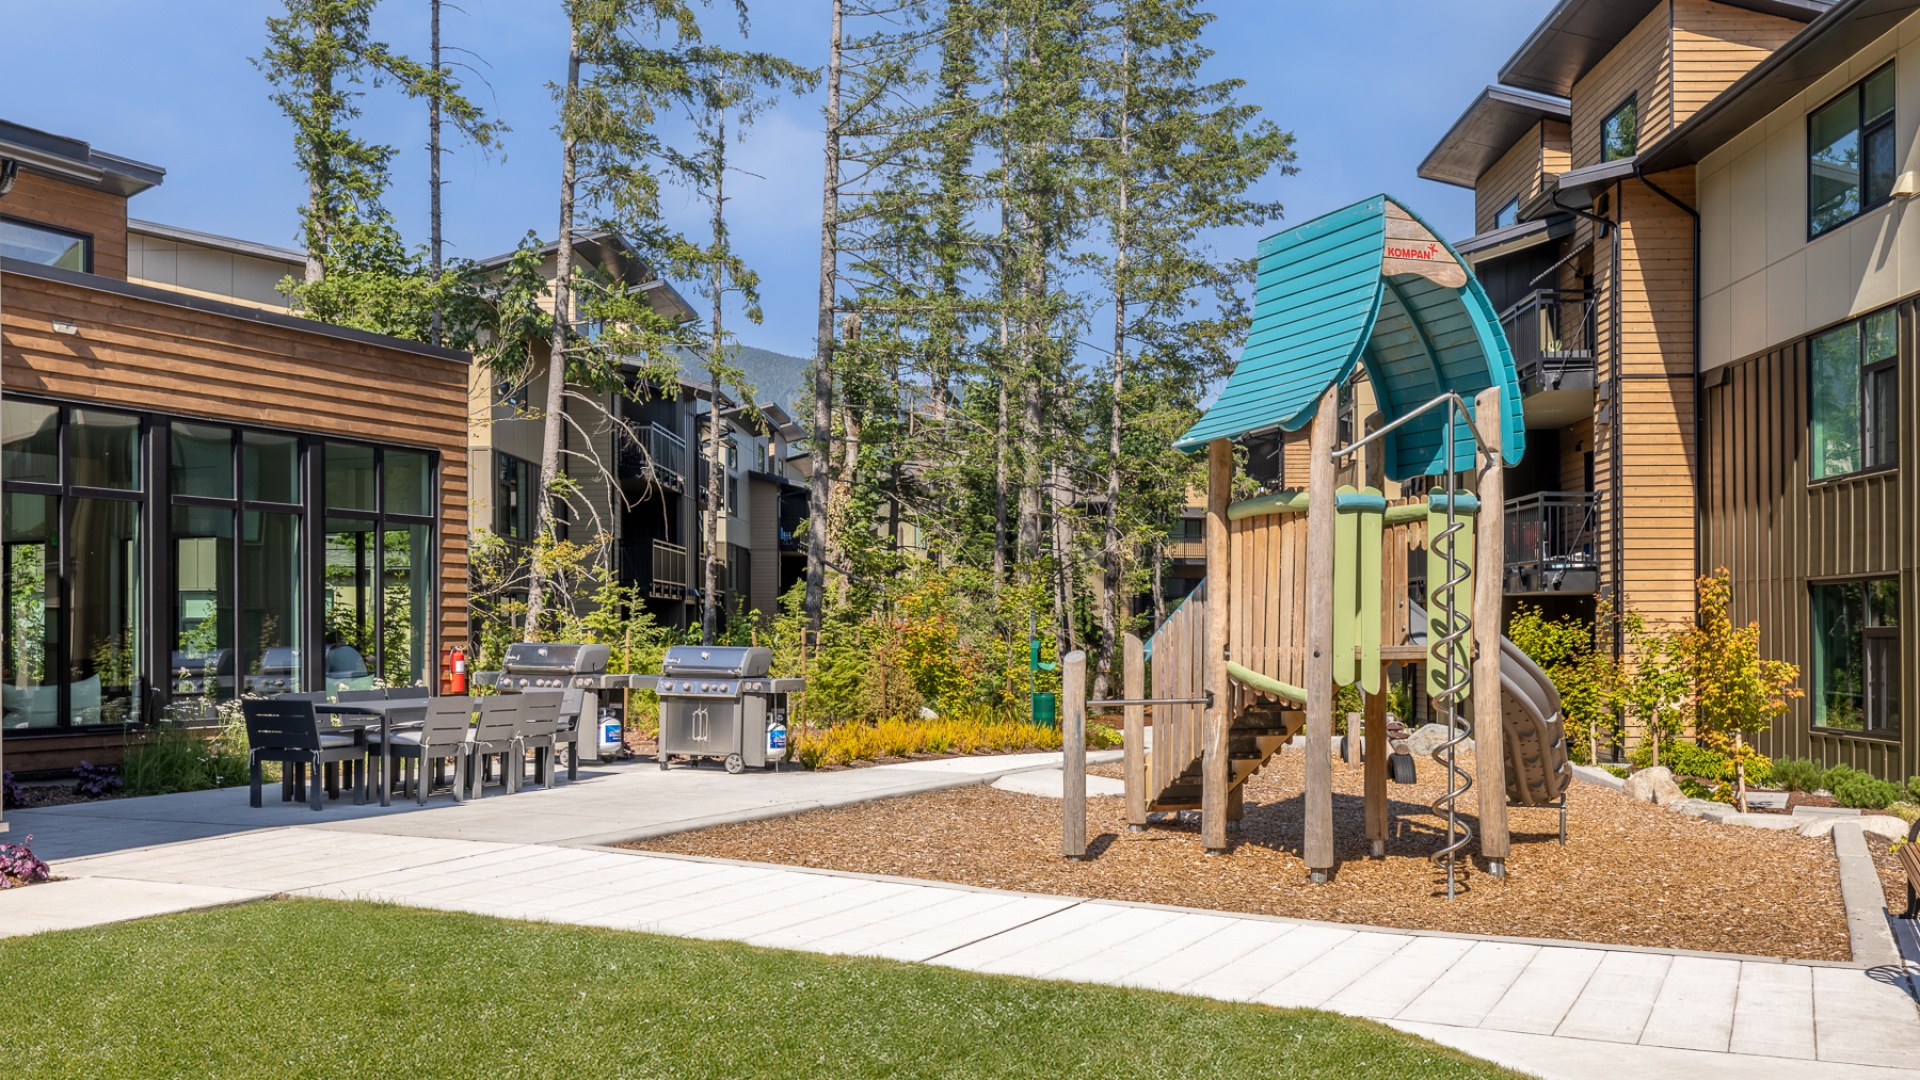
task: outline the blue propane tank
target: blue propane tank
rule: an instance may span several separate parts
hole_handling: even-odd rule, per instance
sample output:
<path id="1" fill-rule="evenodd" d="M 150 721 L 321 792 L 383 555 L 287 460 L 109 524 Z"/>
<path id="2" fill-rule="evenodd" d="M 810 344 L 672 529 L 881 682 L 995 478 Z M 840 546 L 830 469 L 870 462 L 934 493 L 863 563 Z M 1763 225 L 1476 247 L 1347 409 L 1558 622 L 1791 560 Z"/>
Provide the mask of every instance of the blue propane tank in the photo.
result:
<path id="1" fill-rule="evenodd" d="M 787 748 L 787 739 L 788 731 L 783 717 L 776 715 L 767 729 L 767 755 L 770 760 L 784 758 Z"/>

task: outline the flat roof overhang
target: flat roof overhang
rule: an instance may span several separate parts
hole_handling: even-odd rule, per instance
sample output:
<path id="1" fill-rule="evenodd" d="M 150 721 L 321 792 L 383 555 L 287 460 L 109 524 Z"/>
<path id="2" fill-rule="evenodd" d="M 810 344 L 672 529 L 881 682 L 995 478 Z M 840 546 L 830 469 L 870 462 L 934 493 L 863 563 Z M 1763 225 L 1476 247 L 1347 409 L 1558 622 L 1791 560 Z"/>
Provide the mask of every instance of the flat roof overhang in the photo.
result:
<path id="1" fill-rule="evenodd" d="M 1417 173 L 1421 178 L 1470 188 L 1529 130 L 1542 120 L 1569 120 L 1570 104 L 1563 98 L 1551 97 L 1503 86 L 1487 86 L 1422 161 Z"/>
<path id="2" fill-rule="evenodd" d="M 1917 11 L 1920 5 L 1916 0 L 1841 0 L 1811 25 L 1747 73 L 1663 139 L 1640 155 L 1647 173 L 1658 172 L 1698 162 L 1793 99 Z"/>
<path id="3" fill-rule="evenodd" d="M 1500 70 L 1500 81 L 1510 86 L 1561 97 L 1570 96 L 1573 85 L 1615 47 L 1637 25 L 1666 0 L 1561 0 Z M 1831 0 L 1715 0 L 1729 7 L 1736 7 L 1803 22 L 1811 22 L 1832 6 Z"/>
<path id="4" fill-rule="evenodd" d="M 163 183 L 165 169 L 132 159 L 95 150 L 87 142 L 0 120 L 0 157 L 16 160 L 27 169 L 98 190 L 129 197 Z"/>
<path id="5" fill-rule="evenodd" d="M 1522 252 L 1570 235 L 1574 230 L 1574 220 L 1571 214 L 1559 213 L 1535 220 L 1523 221 L 1514 225 L 1487 231 L 1459 243 L 1456 248 L 1463 259 L 1473 266 Z"/>
<path id="6" fill-rule="evenodd" d="M 1569 171 L 1560 175 L 1555 182 L 1519 209 L 1522 219 L 1544 218 L 1558 212 L 1566 213 L 1590 210 L 1599 194 L 1620 181 L 1633 177 L 1638 170 L 1639 158 L 1634 156 Z"/>

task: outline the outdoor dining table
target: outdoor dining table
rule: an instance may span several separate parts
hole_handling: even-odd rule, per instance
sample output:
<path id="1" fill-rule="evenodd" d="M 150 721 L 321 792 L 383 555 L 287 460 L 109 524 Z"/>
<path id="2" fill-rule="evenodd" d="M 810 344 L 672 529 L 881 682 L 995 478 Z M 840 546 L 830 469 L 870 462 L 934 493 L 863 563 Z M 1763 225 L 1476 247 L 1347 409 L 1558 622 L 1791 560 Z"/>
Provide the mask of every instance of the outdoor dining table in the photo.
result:
<path id="1" fill-rule="evenodd" d="M 421 697 L 399 699 L 358 701 L 338 703 L 315 702 L 314 709 L 322 718 L 322 730 L 362 730 L 378 726 L 381 738 L 380 764 L 378 781 L 381 807 L 390 806 L 392 766 L 392 737 L 395 730 L 423 721 L 430 698 Z"/>

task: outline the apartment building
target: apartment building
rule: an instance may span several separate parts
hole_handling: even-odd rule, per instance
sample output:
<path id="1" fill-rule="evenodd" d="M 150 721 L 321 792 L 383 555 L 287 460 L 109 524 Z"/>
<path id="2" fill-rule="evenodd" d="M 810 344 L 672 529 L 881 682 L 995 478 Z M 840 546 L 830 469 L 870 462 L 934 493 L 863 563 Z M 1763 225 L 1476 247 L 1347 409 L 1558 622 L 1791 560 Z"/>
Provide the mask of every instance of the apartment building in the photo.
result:
<path id="1" fill-rule="evenodd" d="M 194 722 L 234 696 L 353 683 L 434 684 L 445 644 L 467 638 L 467 428 L 457 401 L 470 376 L 467 354 L 292 317 L 269 294 L 285 253 L 130 220 L 128 201 L 164 181 L 164 170 L 95 149 L 85 141 L 0 121 L 0 483 L 4 559 L 0 561 L 0 731 L 7 767 L 24 774 L 118 760 L 130 732 L 163 716 Z"/>
<path id="2" fill-rule="evenodd" d="M 1899 629 L 1919 618 L 1920 525 L 1904 474 L 1920 466 L 1914 387 L 1901 385 L 1920 317 L 1920 222 L 1906 224 L 1907 201 L 1920 187 L 1920 4 L 1890 0 L 1562 0 L 1425 158 L 1419 175 L 1474 190 L 1477 234 L 1458 244 L 1499 308 L 1523 383 L 1529 454 L 1509 478 L 1508 594 L 1579 612 L 1608 597 L 1667 623 L 1693 619 L 1692 578 L 1722 565 L 1733 573 L 1737 619 L 1761 622 L 1764 653 L 1800 664 L 1807 696 L 1763 743 L 1767 752 L 1845 762 L 1895 779 L 1920 772 L 1920 734 L 1903 703 L 1920 694 L 1920 641 Z"/>

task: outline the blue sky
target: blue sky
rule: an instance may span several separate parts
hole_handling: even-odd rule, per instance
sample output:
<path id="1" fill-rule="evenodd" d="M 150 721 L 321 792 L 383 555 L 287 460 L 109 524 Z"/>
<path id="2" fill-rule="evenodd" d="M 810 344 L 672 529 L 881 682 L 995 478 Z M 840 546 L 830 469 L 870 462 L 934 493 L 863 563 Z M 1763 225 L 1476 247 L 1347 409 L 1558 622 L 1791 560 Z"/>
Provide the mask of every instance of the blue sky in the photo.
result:
<path id="1" fill-rule="evenodd" d="M 292 164 L 288 129 L 248 57 L 259 54 L 272 0 L 0 0 L 0 23 L 8 40 L 0 89 L 0 118 L 70 136 L 167 169 L 167 182 L 131 203 L 136 217 L 294 247 L 302 187 Z M 1403 197 L 1452 239 L 1471 233 L 1471 194 L 1414 176 L 1421 158 L 1551 6 L 1553 0 L 1310 0 L 1216 0 L 1212 77 L 1245 79 L 1244 97 L 1297 137 L 1299 175 L 1269 180 L 1266 193 L 1283 201 L 1292 223 L 1384 190 Z M 564 75 L 565 31 L 552 0 L 457 0 L 464 10 L 443 16 L 443 40 L 482 56 L 491 90 L 475 81 L 470 88 L 512 127 L 503 161 L 461 149 L 446 163 L 446 212 L 451 254 L 479 258 L 507 249 L 531 229 L 550 239 L 555 230 L 558 152 L 547 85 Z M 764 325 L 739 327 L 743 342 L 798 355 L 811 353 L 819 244 L 820 100 L 792 100 L 762 119 L 737 153 L 749 175 L 734 180 L 733 227 L 743 253 L 763 277 Z M 390 202 L 410 240 L 425 242 L 425 111 L 386 91 L 363 98 L 362 132 L 399 148 Z M 813 66 L 825 62 L 827 0 L 752 0 L 753 45 Z M 425 0 L 387 0 L 377 15 L 376 34 L 397 48 L 423 58 L 427 45 Z M 669 212 L 692 228 L 702 210 L 676 194 Z M 1250 253 L 1260 236 L 1224 240 L 1227 254 Z M 716 10 L 710 22 L 726 36 L 731 16 Z"/>

